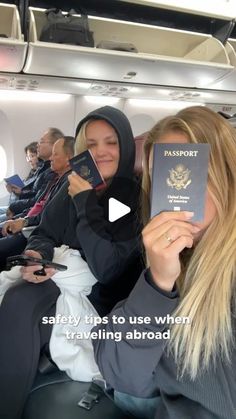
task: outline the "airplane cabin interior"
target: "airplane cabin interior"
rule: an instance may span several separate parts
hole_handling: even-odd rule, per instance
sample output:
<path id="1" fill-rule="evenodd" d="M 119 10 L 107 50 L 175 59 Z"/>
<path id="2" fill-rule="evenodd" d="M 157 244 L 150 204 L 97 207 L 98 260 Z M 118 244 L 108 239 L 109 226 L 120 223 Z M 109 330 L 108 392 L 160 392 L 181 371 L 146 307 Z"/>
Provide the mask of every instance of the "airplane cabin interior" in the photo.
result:
<path id="1" fill-rule="evenodd" d="M 111 105 L 123 111 L 130 121 L 136 141 L 136 166 L 141 172 L 143 136 L 161 118 L 188 106 L 199 104 L 227 114 L 235 125 L 236 105 L 236 9 L 233 1 L 222 1 L 217 5 L 209 4 L 200 8 L 186 1 L 76 0 L 45 1 L 37 0 L 17 0 L 13 1 L 1 1 L 0 6 L 0 206 L 7 205 L 8 196 L 3 179 L 17 172 L 23 178 L 28 170 L 23 149 L 29 142 L 38 140 L 48 126 L 57 127 L 67 135 L 74 135 L 78 122 L 90 111 L 100 106 Z M 88 388 L 88 382 L 79 387 L 62 372 L 53 372 L 47 374 L 39 373 L 22 419 L 99 419 L 120 419 L 126 417 L 110 401 L 103 398 L 96 405 L 96 396 L 89 394 L 94 405 L 90 411 L 76 406 Z M 43 34 L 48 17 L 46 10 L 55 8 L 79 16 L 85 16 L 86 24 L 91 34 L 90 45 L 76 45 L 43 40 Z"/>

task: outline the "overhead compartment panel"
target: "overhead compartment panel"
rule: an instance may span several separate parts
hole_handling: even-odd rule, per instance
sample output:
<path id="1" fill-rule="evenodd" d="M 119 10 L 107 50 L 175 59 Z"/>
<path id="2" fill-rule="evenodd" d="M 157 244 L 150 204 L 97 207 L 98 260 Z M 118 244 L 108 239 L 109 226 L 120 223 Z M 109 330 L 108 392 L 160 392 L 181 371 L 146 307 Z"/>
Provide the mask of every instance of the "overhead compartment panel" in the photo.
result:
<path id="1" fill-rule="evenodd" d="M 27 48 L 27 44 L 23 40 L 21 32 L 19 15 L 16 5 L 6 4 L 0 3 L 0 71 L 5 72 L 20 72 L 22 69 L 24 64 Z"/>
<path id="2" fill-rule="evenodd" d="M 231 20 L 233 16 L 236 16 L 236 5 L 234 0 L 218 0 L 214 2 L 210 0 L 209 1 L 203 0 L 194 1 L 184 0 L 129 0 L 120 0 L 131 3 L 136 3 L 144 6 L 148 6 L 162 8 L 167 9 L 189 13 L 195 13 L 200 15 L 213 17 L 217 17 L 221 19 L 226 19 Z"/>
<path id="3" fill-rule="evenodd" d="M 214 88 L 220 90 L 236 91 L 236 39 L 229 39 L 225 47 L 226 51 L 230 60 L 230 64 L 235 67 L 234 68 L 233 72 L 231 72 L 222 80 L 212 83 L 211 88 Z"/>
<path id="4" fill-rule="evenodd" d="M 205 63 L 196 63 L 185 60 L 179 61 L 173 58 L 167 59 L 156 55 L 144 56 L 140 54 L 134 57 L 127 53 L 109 51 L 93 50 L 89 48 L 54 45 L 42 45 L 30 43 L 26 64 L 24 68 L 25 73 L 89 79 L 113 81 L 127 81 L 137 83 L 144 83 L 158 85 L 162 85 L 206 88 L 211 82 L 219 79 L 224 76 L 233 69 L 228 66 L 220 65 L 215 66 Z"/>
<path id="5" fill-rule="evenodd" d="M 25 66 L 23 71 L 28 74 L 35 74 L 112 81 L 161 85 L 206 88 L 212 83 L 220 80 L 233 71 L 227 52 L 222 44 L 216 39 L 208 35 L 165 28 L 154 26 L 94 17 L 89 16 L 89 25 L 94 34 L 95 46 L 104 40 L 120 42 L 126 42 L 134 44 L 137 49 L 138 53 L 111 50 L 42 42 L 38 41 L 43 26 L 46 21 L 46 17 L 43 9 L 30 8 L 30 38 L 29 49 Z"/>

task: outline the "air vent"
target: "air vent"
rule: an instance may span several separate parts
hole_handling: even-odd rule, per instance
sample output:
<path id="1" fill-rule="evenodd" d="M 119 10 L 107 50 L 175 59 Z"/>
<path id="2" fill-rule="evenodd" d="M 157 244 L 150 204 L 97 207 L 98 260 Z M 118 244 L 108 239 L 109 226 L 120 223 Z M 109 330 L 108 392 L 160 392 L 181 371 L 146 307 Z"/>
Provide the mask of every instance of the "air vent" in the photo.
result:
<path id="1" fill-rule="evenodd" d="M 19 79 L 21 80 L 17 80 L 17 84 L 22 85 L 26 85 L 28 83 L 26 79 Z"/>
<path id="2" fill-rule="evenodd" d="M 126 97 L 125 93 L 129 92 L 130 88 L 128 87 L 124 87 L 123 85 L 113 84 L 112 85 L 108 84 L 101 84 L 95 83 L 91 85 L 90 92 L 94 94 L 95 93 L 99 95 L 108 96 L 118 96 L 122 97 L 122 96 Z"/>
<path id="3" fill-rule="evenodd" d="M 0 84 L 8 84 L 8 79 L 3 77 L 0 77 Z"/>
<path id="4" fill-rule="evenodd" d="M 36 80 L 30 80 L 29 84 L 30 82 L 30 85 L 38 86 L 39 84 L 40 83 Z"/>
<path id="5" fill-rule="evenodd" d="M 170 96 L 172 100 L 189 100 L 194 99 L 201 96 L 200 93 L 188 91 L 173 91 L 168 95 Z"/>
<path id="6" fill-rule="evenodd" d="M 100 93 L 106 92 L 108 88 L 108 86 L 99 84 L 92 84 L 91 87 L 91 89 L 93 92 Z"/>
<path id="7" fill-rule="evenodd" d="M 34 79 L 22 78 L 18 78 L 20 79 L 16 79 L 16 86 L 13 86 L 19 90 L 31 90 L 29 91 L 36 90 L 39 86 L 39 81 L 38 81 Z"/>
<path id="8" fill-rule="evenodd" d="M 116 87 L 110 87 L 109 90 L 110 92 L 114 91 L 113 92 L 118 90 L 118 88 Z"/>

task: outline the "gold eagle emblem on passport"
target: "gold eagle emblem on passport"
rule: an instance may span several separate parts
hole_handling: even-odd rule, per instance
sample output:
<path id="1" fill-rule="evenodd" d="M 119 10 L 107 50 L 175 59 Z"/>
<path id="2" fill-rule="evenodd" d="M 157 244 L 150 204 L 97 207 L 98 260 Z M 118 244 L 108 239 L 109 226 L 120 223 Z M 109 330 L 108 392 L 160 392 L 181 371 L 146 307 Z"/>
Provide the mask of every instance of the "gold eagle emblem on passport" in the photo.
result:
<path id="1" fill-rule="evenodd" d="M 79 175 L 80 173 L 81 177 L 86 178 L 90 175 L 90 170 L 88 166 L 84 165 L 82 165 L 79 170 Z"/>
<path id="2" fill-rule="evenodd" d="M 177 190 L 186 189 L 189 184 L 190 186 L 191 182 L 190 175 L 191 171 L 182 164 L 177 164 L 175 167 L 170 170 L 169 171 L 169 177 L 165 180 L 167 181 L 167 185 Z"/>

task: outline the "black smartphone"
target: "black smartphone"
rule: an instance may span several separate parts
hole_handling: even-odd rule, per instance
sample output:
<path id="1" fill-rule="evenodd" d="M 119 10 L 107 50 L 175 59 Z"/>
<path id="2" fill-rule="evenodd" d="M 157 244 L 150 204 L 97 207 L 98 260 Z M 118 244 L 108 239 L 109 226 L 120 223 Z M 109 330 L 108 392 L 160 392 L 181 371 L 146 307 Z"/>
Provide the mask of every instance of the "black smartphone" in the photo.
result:
<path id="1" fill-rule="evenodd" d="M 25 255 L 15 255 L 17 256 L 8 257 L 7 260 L 7 267 L 10 268 L 14 266 L 27 266 L 42 265 L 44 269 L 45 268 L 53 268 L 59 271 L 63 271 L 67 270 L 67 266 L 65 265 L 60 264 L 44 259 L 37 258 Z"/>

